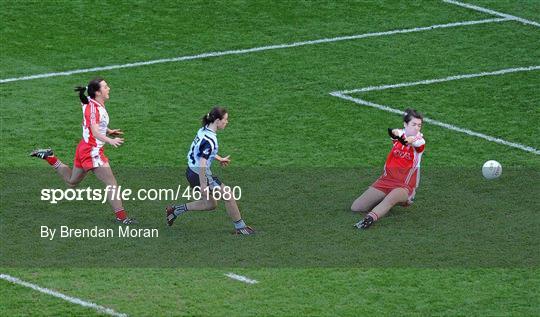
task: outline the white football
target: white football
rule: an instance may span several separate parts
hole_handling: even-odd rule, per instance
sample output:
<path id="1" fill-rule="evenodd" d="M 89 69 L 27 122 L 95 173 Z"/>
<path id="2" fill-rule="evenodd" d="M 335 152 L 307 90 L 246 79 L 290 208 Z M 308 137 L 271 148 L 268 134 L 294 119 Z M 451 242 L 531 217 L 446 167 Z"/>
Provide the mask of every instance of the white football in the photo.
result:
<path id="1" fill-rule="evenodd" d="M 490 160 L 485 162 L 482 168 L 482 172 L 483 176 L 487 179 L 494 179 L 500 177 L 502 173 L 502 167 L 500 163 L 494 160 Z"/>

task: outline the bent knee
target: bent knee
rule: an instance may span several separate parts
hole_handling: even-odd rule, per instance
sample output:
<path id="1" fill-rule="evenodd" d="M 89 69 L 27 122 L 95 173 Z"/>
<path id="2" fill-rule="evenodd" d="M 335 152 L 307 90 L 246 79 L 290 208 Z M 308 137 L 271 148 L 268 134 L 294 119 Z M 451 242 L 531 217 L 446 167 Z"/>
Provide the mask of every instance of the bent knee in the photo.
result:
<path id="1" fill-rule="evenodd" d="M 77 186 L 80 182 L 81 181 L 67 181 L 66 183 L 67 187 L 72 188 L 76 188 Z"/>
<path id="2" fill-rule="evenodd" d="M 366 213 L 370 210 L 364 206 L 358 206 L 353 204 L 350 209 L 351 209 L 351 211 L 356 213 L 360 212 L 362 213 Z"/>
<path id="3" fill-rule="evenodd" d="M 217 208 L 217 202 L 214 200 L 210 200 L 212 201 L 205 201 L 204 208 L 207 211 L 211 211 Z"/>

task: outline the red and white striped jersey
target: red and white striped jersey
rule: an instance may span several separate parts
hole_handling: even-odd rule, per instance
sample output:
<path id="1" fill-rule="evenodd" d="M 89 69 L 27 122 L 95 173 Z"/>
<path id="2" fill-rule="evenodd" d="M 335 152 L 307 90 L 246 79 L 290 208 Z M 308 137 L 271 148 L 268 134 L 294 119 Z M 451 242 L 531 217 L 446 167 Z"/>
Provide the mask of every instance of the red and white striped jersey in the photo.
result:
<path id="1" fill-rule="evenodd" d="M 420 166 L 421 160 L 425 147 L 425 141 L 422 134 L 418 133 L 411 145 L 402 145 L 398 140 L 393 140 L 393 146 L 386 160 L 383 177 L 390 178 L 406 185 L 412 189 L 418 187 L 420 178 Z M 401 128 L 398 133 L 405 139 L 405 131 Z"/>
<path id="2" fill-rule="evenodd" d="M 89 103 L 87 104 L 82 104 L 83 119 L 82 124 L 82 135 L 84 142 L 92 146 L 97 148 L 101 148 L 105 143 L 95 138 L 90 128 L 91 124 L 98 124 L 100 133 L 106 136 L 109 121 L 109 117 L 105 107 L 98 102 L 88 97 Z"/>

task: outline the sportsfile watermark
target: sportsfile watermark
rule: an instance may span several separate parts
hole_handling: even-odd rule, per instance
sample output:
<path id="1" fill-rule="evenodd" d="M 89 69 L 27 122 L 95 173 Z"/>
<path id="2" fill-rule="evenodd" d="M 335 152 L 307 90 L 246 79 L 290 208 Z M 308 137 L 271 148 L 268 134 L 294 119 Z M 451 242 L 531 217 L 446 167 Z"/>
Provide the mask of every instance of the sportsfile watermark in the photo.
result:
<path id="1" fill-rule="evenodd" d="M 221 189 L 211 189 L 207 186 L 201 191 L 200 187 L 194 187 L 178 185 L 175 189 L 169 188 L 164 188 L 156 189 L 152 188 L 148 189 L 142 188 L 135 191 L 129 188 L 123 188 L 122 185 L 116 186 L 109 185 L 104 188 L 78 188 L 58 189 L 46 188 L 41 190 L 41 201 L 47 201 L 51 204 L 56 204 L 60 201 L 81 201 L 85 200 L 92 201 L 99 201 L 102 203 L 106 203 L 108 199 L 129 200 L 148 201 L 164 201 L 177 200 L 181 198 L 189 200 L 213 199 L 216 200 L 241 200 L 242 194 L 242 190 L 240 186 L 229 187 L 225 186 Z"/>

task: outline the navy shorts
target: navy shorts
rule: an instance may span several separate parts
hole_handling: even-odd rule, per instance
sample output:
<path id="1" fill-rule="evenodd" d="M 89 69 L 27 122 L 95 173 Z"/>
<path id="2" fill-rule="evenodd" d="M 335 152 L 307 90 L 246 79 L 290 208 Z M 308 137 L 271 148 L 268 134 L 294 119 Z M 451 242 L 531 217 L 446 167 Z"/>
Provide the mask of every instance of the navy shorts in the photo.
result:
<path id="1" fill-rule="evenodd" d="M 186 170 L 186 177 L 189 183 L 192 188 L 196 187 L 200 187 L 200 185 L 199 174 L 198 174 L 193 171 L 188 167 Z M 211 181 L 207 176 L 207 186 L 211 189 L 222 186 L 222 182 L 216 177 L 214 176 L 210 176 L 212 177 Z"/>

